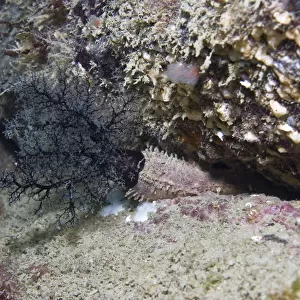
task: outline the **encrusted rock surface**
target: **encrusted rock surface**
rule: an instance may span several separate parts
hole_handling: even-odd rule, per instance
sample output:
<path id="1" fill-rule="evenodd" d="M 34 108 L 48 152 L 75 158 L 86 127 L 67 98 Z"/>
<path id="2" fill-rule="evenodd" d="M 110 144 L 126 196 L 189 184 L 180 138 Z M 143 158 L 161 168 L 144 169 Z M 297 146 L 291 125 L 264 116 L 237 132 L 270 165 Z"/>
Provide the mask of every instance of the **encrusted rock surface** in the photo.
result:
<path id="1" fill-rule="evenodd" d="M 14 68 L 9 71 L 13 76 L 2 78 L 3 89 L 7 88 L 9 80 L 17 74 L 26 72 L 33 67 L 51 72 L 51 65 L 59 63 L 76 63 L 82 65 L 82 71 L 86 72 L 96 84 L 106 84 L 113 77 L 114 69 L 120 65 L 124 67 L 124 83 L 129 87 L 134 87 L 138 90 L 144 117 L 143 130 L 143 140 L 149 140 L 172 152 L 178 152 L 199 161 L 222 162 L 228 165 L 241 164 L 258 171 L 277 182 L 300 188 L 300 162 L 299 158 L 300 130 L 299 104 L 300 100 L 299 86 L 300 64 L 300 13 L 299 0 L 258 0 L 254 1 L 214 0 L 143 0 L 81 1 L 22 2 L 26 9 L 19 3 L 21 13 L 26 11 L 28 16 L 22 15 L 21 25 L 14 19 L 8 20 L 9 12 L 5 4 L 0 7 L 3 15 L 11 24 L 2 23 L 5 49 L 5 60 L 13 64 Z M 184 75 L 185 79 L 180 82 L 180 76 L 171 74 L 177 70 L 192 73 Z M 5 63 L 2 73 L 7 74 L 11 65 Z M 177 68 L 179 63 L 187 68 Z M 195 85 L 195 76 L 200 78 Z M 18 44 L 12 44 L 13 37 Z M 11 1 L 7 1 L 13 11 Z M 177 67 L 168 68 L 170 64 Z"/>
<path id="2" fill-rule="evenodd" d="M 33 205 L 28 204 L 26 198 L 17 206 L 6 207 L 0 218 L 1 231 L 0 236 L 0 286 L 4 281 L 4 288 L 7 292 L 17 294 L 14 299 L 34 300 L 39 299 L 83 299 L 92 300 L 105 299 L 109 300 L 118 299 L 130 300 L 135 299 L 154 300 L 193 299 L 216 300 L 245 299 L 249 300 L 266 299 L 299 299 L 299 285 L 294 288 L 295 282 L 299 281 L 300 276 L 299 267 L 300 260 L 299 223 L 300 210 L 298 201 L 285 202 L 275 197 L 268 197 L 262 194 L 254 195 L 222 196 L 209 192 L 195 197 L 181 197 L 157 202 L 158 210 L 144 223 L 126 222 L 125 219 L 134 212 L 126 211 L 117 216 L 102 217 L 98 214 L 93 216 L 85 216 L 83 222 L 77 226 L 58 231 L 53 227 L 56 212 L 49 208 L 42 217 L 32 216 Z"/>
<path id="3" fill-rule="evenodd" d="M 81 299 L 215 299 L 281 299 L 287 295 L 294 299 L 299 296 L 299 280 L 300 249 L 299 238 L 300 210 L 299 201 L 284 202 L 286 194 L 279 198 L 259 194 L 219 195 L 224 193 L 237 194 L 242 185 L 229 182 L 236 178 L 245 185 L 255 187 L 247 174 L 244 178 L 233 168 L 224 169 L 223 175 L 208 168 L 200 169 L 197 163 L 208 162 L 216 166 L 243 167 L 256 170 L 277 182 L 300 188 L 300 125 L 299 104 L 300 6 L 298 0 L 129 0 L 48 0 L 0 0 L 1 23 L 0 68 L 1 93 L 5 100 L 10 100 L 7 89 L 30 70 L 42 70 L 53 77 L 54 65 L 69 64 L 90 78 L 91 82 L 106 87 L 108 93 L 124 85 L 136 89 L 143 112 L 140 145 L 132 141 L 131 146 L 144 149 L 148 141 L 171 153 L 178 152 L 180 159 L 157 151 L 144 151 L 147 162 L 132 196 L 138 199 L 157 200 L 158 210 L 146 223 L 124 222 L 132 212 L 127 211 L 118 216 L 103 218 L 98 215 L 81 215 L 82 223 L 73 228 L 57 229 L 57 203 L 49 203 L 42 216 L 34 216 L 35 203 L 28 203 L 26 196 L 17 206 L 7 206 L 6 195 L 0 195 L 0 279 L 3 291 L 12 294 L 15 288 L 21 299 L 66 299 L 71 297 Z M 256 174 L 251 178 L 261 182 L 265 191 L 266 184 Z M 5 160 L 1 152 L 2 165 L 12 157 Z M 269 192 L 273 195 L 275 190 L 270 186 Z"/>
<path id="4" fill-rule="evenodd" d="M 137 6 L 117 1 L 133 13 L 129 21 L 121 8 L 113 18 L 119 18 L 122 24 L 128 24 L 125 28 L 121 27 L 118 36 L 127 41 L 119 42 L 129 53 L 126 64 L 126 83 L 146 87 L 149 96 L 144 119 L 151 136 L 157 139 L 160 145 L 184 149 L 186 153 L 197 152 L 199 159 L 212 162 L 222 161 L 231 164 L 235 161 L 241 162 L 280 182 L 299 187 L 299 162 L 298 155 L 300 139 L 299 128 L 299 72 L 300 68 L 299 19 L 297 3 L 276 1 L 192 1 L 172 2 L 173 18 L 153 16 L 149 18 L 156 24 L 151 26 L 144 18 L 144 25 L 135 36 L 130 26 L 136 24 L 140 14 L 146 15 L 147 4 Z M 164 72 L 169 64 L 175 62 L 188 63 L 199 67 L 199 81 L 196 85 L 174 82 Z"/>

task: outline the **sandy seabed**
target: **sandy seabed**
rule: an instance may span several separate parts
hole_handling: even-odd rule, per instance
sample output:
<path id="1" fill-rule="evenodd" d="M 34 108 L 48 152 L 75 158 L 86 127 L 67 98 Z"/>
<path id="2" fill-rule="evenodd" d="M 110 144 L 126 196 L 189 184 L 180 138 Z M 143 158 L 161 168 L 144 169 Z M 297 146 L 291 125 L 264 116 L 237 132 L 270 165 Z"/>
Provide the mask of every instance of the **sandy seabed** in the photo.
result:
<path id="1" fill-rule="evenodd" d="M 144 223 L 125 222 L 127 217 L 135 212 L 127 210 L 116 216 L 101 217 L 99 213 L 81 218 L 79 224 L 74 227 L 59 229 L 55 225 L 56 211 L 52 209 L 39 216 L 31 214 L 36 203 L 19 203 L 5 207 L 5 212 L 0 221 L 0 266 L 2 285 L 15 292 L 13 299 L 84 299 L 88 300 L 133 299 L 250 299 L 297 299 L 296 291 L 291 288 L 300 275 L 300 241 L 298 224 L 292 215 L 281 219 L 265 212 L 271 208 L 280 207 L 283 203 L 280 199 L 263 195 L 254 195 L 220 196 L 213 193 L 206 193 L 201 196 L 172 199 L 157 202 L 158 210 Z M 295 296 L 295 298 L 279 298 L 283 294 Z M 291 201 L 295 208 L 299 206 L 296 201 Z"/>

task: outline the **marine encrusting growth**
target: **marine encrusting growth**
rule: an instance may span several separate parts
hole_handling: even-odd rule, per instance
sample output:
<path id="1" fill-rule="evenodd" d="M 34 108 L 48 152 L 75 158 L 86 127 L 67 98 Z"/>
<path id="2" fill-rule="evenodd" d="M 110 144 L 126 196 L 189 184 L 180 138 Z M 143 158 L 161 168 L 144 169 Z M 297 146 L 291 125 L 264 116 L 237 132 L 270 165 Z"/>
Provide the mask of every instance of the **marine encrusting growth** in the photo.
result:
<path id="1" fill-rule="evenodd" d="M 147 141 L 171 152 L 182 153 L 198 162 L 203 161 L 213 163 L 222 162 L 229 166 L 243 165 L 259 172 L 278 183 L 300 188 L 300 161 L 299 157 L 300 133 L 300 119 L 299 115 L 300 87 L 300 34 L 299 3 L 295 0 L 262 0 L 258 1 L 236 0 L 209 1 L 205 0 L 156 0 L 68 1 L 54 1 L 49 5 L 42 2 L 34 7 L 31 3 L 22 1 L 19 8 L 23 15 L 21 27 L 17 15 L 10 20 L 9 9 L 13 4 L 1 7 L 3 18 L 9 19 L 3 25 L 2 61 L 3 65 L 2 90 L 6 89 L 12 81 L 17 82 L 16 75 L 24 74 L 33 67 L 49 70 L 57 63 L 67 63 L 72 66 L 77 65 L 97 84 L 112 92 L 124 85 L 139 92 L 137 97 L 143 112 L 143 121 L 139 127 L 142 138 L 139 145 L 132 144 L 130 148 L 144 148 Z M 116 86 L 108 85 L 118 69 L 122 69 L 122 76 L 118 77 Z"/>

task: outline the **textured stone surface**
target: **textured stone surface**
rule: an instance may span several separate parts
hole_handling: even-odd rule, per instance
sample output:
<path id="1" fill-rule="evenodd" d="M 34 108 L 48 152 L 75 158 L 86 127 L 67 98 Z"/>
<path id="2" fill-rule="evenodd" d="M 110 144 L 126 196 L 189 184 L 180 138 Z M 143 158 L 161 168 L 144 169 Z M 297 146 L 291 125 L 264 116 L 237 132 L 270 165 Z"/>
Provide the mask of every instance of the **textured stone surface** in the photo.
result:
<path id="1" fill-rule="evenodd" d="M 107 24 L 113 27 L 118 26 L 118 30 L 112 29 L 112 38 L 119 52 L 124 50 L 128 53 L 125 59 L 127 84 L 139 86 L 149 94 L 144 116 L 149 135 L 165 147 L 183 150 L 189 154 L 197 152 L 199 159 L 214 162 L 222 161 L 231 164 L 235 161 L 241 162 L 280 182 L 298 187 L 300 183 L 298 153 L 300 139 L 298 111 L 299 95 L 299 16 L 296 2 L 288 1 L 237 1 L 190 1 L 168 1 L 173 14 L 171 18 L 164 15 L 164 10 L 156 1 L 154 5 L 157 9 L 150 17 L 146 1 L 136 6 L 135 2 L 116 1 L 111 7 L 121 7 L 113 17 L 107 19 Z M 184 62 L 200 67 L 200 77 L 197 85 L 190 85 L 171 81 L 165 72 L 170 64 L 176 62 Z M 120 23 L 113 24 L 117 18 Z"/>
<path id="2" fill-rule="evenodd" d="M 300 188 L 300 162 L 299 158 L 300 130 L 299 105 L 300 36 L 299 3 L 295 0 L 220 1 L 194 0 L 134 1 L 116 0 L 112 1 L 54 1 L 50 5 L 34 1 L 27 6 L 27 18 L 22 17 L 22 27 L 3 24 L 5 36 L 3 45 L 7 48 L 5 60 L 13 63 L 12 76 L 30 70 L 33 66 L 51 73 L 51 66 L 56 63 L 80 63 L 83 71 L 97 84 L 106 84 L 113 76 L 114 68 L 121 64 L 124 69 L 124 84 L 138 90 L 141 105 L 144 110 L 143 140 L 149 140 L 172 152 L 182 153 L 199 161 L 223 162 L 228 165 L 243 164 L 278 182 Z M 170 64 L 183 63 L 185 72 L 190 70 L 191 74 L 183 74 L 185 79 L 180 81 L 180 74 L 169 74 L 181 68 L 167 68 Z M 5 63 L 2 73 L 7 75 L 10 64 Z M 3 15 L 8 18 L 7 9 L 2 5 Z M 194 84 L 193 76 L 199 77 L 198 83 Z M 18 44 L 13 45 L 13 38 Z"/>
<path id="3" fill-rule="evenodd" d="M 259 195 L 220 196 L 208 191 L 201 196 L 191 197 L 181 197 L 157 202 L 158 210 L 149 220 L 143 223 L 128 222 L 124 221 L 132 211 L 127 211 L 117 216 L 102 217 L 98 214 L 93 216 L 83 216 L 82 223 L 77 226 L 58 231 L 55 227 L 55 211 L 51 208 L 41 217 L 32 216 L 33 205 L 29 208 L 26 198 L 18 205 L 7 206 L 4 218 L 0 218 L 1 231 L 0 248 L 0 266 L 8 260 L 12 261 L 7 271 L 14 275 L 14 283 L 19 282 L 19 299 L 33 300 L 40 299 L 122 299 L 126 300 L 139 299 L 152 300 L 193 299 L 216 300 L 245 299 L 249 300 L 268 299 L 270 294 L 282 294 L 299 278 L 300 251 L 299 234 L 299 205 L 298 201 L 284 202 L 278 198 Z M 35 281 L 32 271 L 37 267 L 48 270 L 45 274 L 39 274 Z M 252 218 L 255 212 L 262 215 L 261 219 Z M 283 297 L 271 299 L 299 299 L 295 296 L 291 298 Z M 290 212 L 289 218 L 287 208 Z"/>

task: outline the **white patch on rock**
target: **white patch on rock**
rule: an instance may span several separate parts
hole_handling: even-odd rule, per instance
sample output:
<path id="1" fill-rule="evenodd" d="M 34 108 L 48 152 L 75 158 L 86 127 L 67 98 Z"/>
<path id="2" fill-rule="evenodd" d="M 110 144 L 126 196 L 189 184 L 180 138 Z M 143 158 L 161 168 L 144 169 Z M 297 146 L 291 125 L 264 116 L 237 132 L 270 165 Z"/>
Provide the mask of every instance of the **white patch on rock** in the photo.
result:
<path id="1" fill-rule="evenodd" d="M 139 205 L 138 204 L 137 210 L 135 216 L 133 220 L 136 222 L 143 222 L 147 220 L 148 220 L 148 214 L 156 212 L 157 208 L 154 201 L 153 203 L 147 202 L 145 202 Z"/>

